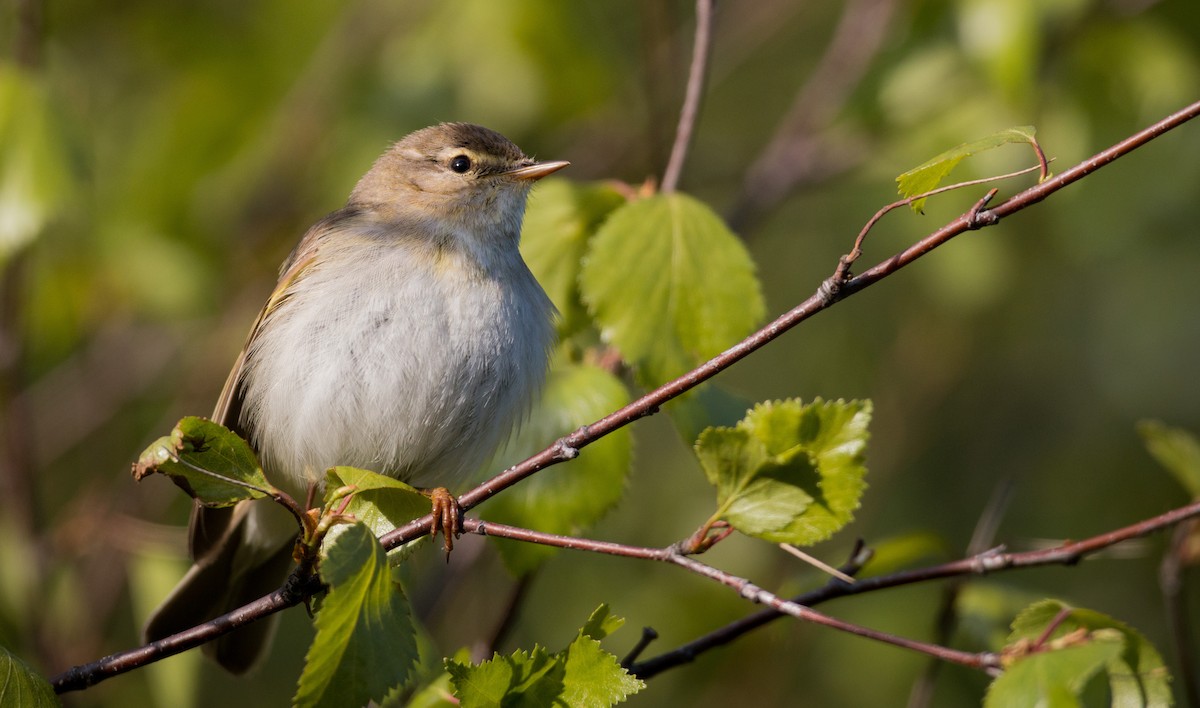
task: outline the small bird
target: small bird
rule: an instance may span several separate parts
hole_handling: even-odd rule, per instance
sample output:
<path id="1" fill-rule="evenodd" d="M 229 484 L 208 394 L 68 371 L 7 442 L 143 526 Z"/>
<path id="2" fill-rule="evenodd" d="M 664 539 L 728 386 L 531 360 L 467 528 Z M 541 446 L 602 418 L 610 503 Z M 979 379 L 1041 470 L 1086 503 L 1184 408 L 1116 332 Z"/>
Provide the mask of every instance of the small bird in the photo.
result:
<path id="1" fill-rule="evenodd" d="M 511 432 L 541 387 L 554 337 L 554 307 L 520 256 L 518 245 L 527 196 L 534 181 L 568 166 L 567 161 L 535 162 L 499 133 L 476 125 L 450 122 L 415 131 L 389 148 L 355 186 L 346 205 L 311 227 L 282 266 L 279 282 L 259 315 L 220 395 L 213 419 L 250 440 L 271 482 L 300 500 L 332 465 L 347 465 L 378 471 L 414 485 L 447 486 L 477 470 Z M 147 622 L 145 638 L 152 642 L 213 618 L 279 588 L 291 564 L 296 521 L 279 506 L 258 500 L 220 510 L 194 506 L 188 535 L 193 567 Z M 258 621 L 206 645 L 205 652 L 234 674 L 248 670 L 262 654 L 271 634 L 270 622 Z"/>

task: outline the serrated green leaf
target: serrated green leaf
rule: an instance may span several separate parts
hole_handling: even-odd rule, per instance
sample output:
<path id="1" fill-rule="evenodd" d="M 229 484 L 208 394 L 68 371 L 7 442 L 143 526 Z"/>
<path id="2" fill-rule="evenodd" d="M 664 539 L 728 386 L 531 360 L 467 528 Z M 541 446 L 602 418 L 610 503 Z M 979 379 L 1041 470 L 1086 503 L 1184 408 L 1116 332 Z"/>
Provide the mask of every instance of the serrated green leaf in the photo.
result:
<path id="1" fill-rule="evenodd" d="M 589 637 L 594 640 L 599 641 L 618 629 L 625 623 L 624 619 L 611 614 L 608 604 L 601 604 L 592 614 L 580 631 L 581 635 Z"/>
<path id="2" fill-rule="evenodd" d="M 566 650 L 552 654 L 537 646 L 530 652 L 518 650 L 507 656 L 497 655 L 475 666 L 461 659 L 447 660 L 445 664 L 457 697 L 464 708 L 498 708 L 555 706 L 599 708 L 616 704 L 643 688 L 644 684 L 621 667 L 616 657 L 602 649 L 596 636 L 618 628 L 625 620 L 610 615 L 606 605 L 601 605 L 591 616 Z"/>
<path id="3" fill-rule="evenodd" d="M 342 487 L 351 486 L 358 488 L 347 504 L 344 512 L 367 526 L 376 537 L 380 536 L 409 521 L 429 513 L 431 509 L 431 500 L 413 487 L 393 478 L 374 472 L 351 467 L 339 466 L 326 471 L 326 503 L 330 504 L 330 497 Z M 413 544 L 406 544 L 403 548 L 408 548 Z"/>
<path id="4" fill-rule="evenodd" d="M 393 583 L 384 550 L 365 523 L 336 526 L 328 534 L 322 547 L 320 575 L 330 587 L 315 618 L 316 635 L 309 649 L 294 701 L 295 705 L 304 707 L 363 706 L 370 700 L 380 701 L 393 687 L 403 684 L 418 656 L 414 629 L 407 603 L 399 586 Z"/>
<path id="5" fill-rule="evenodd" d="M 900 175 L 896 179 L 900 196 L 907 198 L 934 190 L 940 185 L 942 181 L 962 160 L 972 155 L 1010 143 L 1022 142 L 1034 144 L 1036 129 L 1032 126 L 1019 126 L 996 132 L 983 138 L 959 145 Z M 914 212 L 923 213 L 924 198 L 913 202 L 911 206 Z"/>
<path id="6" fill-rule="evenodd" d="M 713 517 L 726 520 L 741 532 L 775 542 L 809 545 L 825 539 L 850 521 L 866 486 L 864 457 L 871 406 L 869 401 L 828 402 L 818 399 L 806 406 L 796 399 L 756 405 L 735 428 L 709 428 L 696 442 L 696 453 L 708 479 L 717 489 L 718 510 Z"/>
<path id="7" fill-rule="evenodd" d="M 652 387 L 681 375 L 745 337 L 763 317 L 765 307 L 753 263 L 743 244 L 711 209 L 694 198 L 678 193 L 662 194 L 623 205 L 611 214 L 592 240 L 580 277 L 581 296 L 600 329 L 604 340 L 616 346 L 635 367 L 641 383 Z"/>
<path id="8" fill-rule="evenodd" d="M 28 74 L 11 64 L 0 65 L 0 264 L 4 263 L 12 253 L 36 237 L 65 198 L 69 172 L 61 147 L 62 141 L 52 133 L 52 110 L 44 90 Z"/>
<path id="9" fill-rule="evenodd" d="M 264 498 L 276 492 L 265 476 L 252 449 L 247 442 L 223 426 L 200 417 L 184 417 L 176 426 L 169 437 L 160 438 L 147 448 L 134 466 L 134 477 L 139 480 L 154 472 L 165 474 L 178 486 L 195 499 L 206 506 L 215 507 L 229 506 L 243 500 Z"/>
<path id="10" fill-rule="evenodd" d="M 488 520 L 560 534 L 576 534 L 594 524 L 620 500 L 631 464 L 632 444 L 629 430 L 619 430 L 592 445 L 577 459 L 544 471 L 488 501 L 480 513 Z M 609 372 L 594 366 L 568 363 L 559 357 L 552 369 L 538 405 L 517 434 L 495 457 L 490 469 L 501 469 L 528 457 L 559 437 L 597 419 L 629 402 L 629 395 L 623 384 Z M 551 547 L 496 539 L 495 543 L 508 569 L 517 576 L 533 570 L 557 551 Z"/>
<path id="11" fill-rule="evenodd" d="M 451 676 L 453 686 L 463 708 L 538 708 L 555 705 L 555 701 L 562 695 L 565 664 L 558 657 L 548 654 L 543 648 L 535 646 L 532 652 L 518 650 L 507 656 L 496 654 L 489 660 L 474 666 L 455 661 L 448 661 L 446 666 Z"/>
<path id="12" fill-rule="evenodd" d="M 581 633 L 566 651 L 564 687 L 562 698 L 566 706 L 610 706 L 619 703 L 644 688 L 644 683 L 625 670 L 614 655 L 602 649 L 599 641 Z"/>
<path id="13" fill-rule="evenodd" d="M 21 660 L 11 653 L 4 647 L 0 645 L 0 706 L 11 706 L 23 708 L 53 708 L 61 705 L 50 683 Z"/>
<path id="14" fill-rule="evenodd" d="M 1200 442 L 1189 431 L 1169 427 L 1159 421 L 1147 420 L 1139 423 L 1137 429 L 1151 455 L 1179 481 L 1193 498 L 1200 498 Z"/>
<path id="15" fill-rule="evenodd" d="M 530 269 L 560 312 L 558 327 L 561 336 L 565 336 L 580 329 L 587 321 L 587 313 L 580 300 L 578 281 L 582 261 L 590 238 L 611 212 L 625 202 L 624 196 L 611 186 L 604 183 L 579 184 L 563 179 L 553 178 L 541 181 L 529 200 L 522 233 L 521 252 Z"/>
<path id="16" fill-rule="evenodd" d="M 1044 600 L 1027 607 L 1013 622 L 1013 631 L 1009 639 L 1010 644 L 1023 640 L 1032 640 L 1041 636 L 1048 625 L 1066 609 L 1070 610 L 1069 614 L 1060 622 L 1047 643 L 1052 645 L 1055 640 L 1078 630 L 1086 630 L 1088 640 L 1099 641 L 1115 636 L 1121 649 L 1104 662 L 1112 698 L 1112 704 L 1116 706 L 1140 706 L 1163 708 L 1171 705 L 1173 700 L 1169 685 L 1170 677 L 1160 655 L 1141 633 L 1124 623 L 1093 610 L 1073 608 L 1055 600 Z M 1044 654 L 1055 654 L 1058 650 L 1031 655 L 1018 660 L 1014 667 Z M 1084 684 L 1079 682 L 1075 694 L 1082 690 Z M 1069 676 L 1064 673 L 1055 676 Z"/>

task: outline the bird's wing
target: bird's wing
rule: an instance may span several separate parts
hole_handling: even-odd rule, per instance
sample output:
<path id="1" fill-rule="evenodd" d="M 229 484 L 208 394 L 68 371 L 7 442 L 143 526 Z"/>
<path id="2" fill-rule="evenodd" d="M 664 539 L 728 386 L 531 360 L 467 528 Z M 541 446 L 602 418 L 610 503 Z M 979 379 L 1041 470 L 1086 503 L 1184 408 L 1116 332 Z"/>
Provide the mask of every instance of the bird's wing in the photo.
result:
<path id="1" fill-rule="evenodd" d="M 267 317 L 289 297 L 293 286 L 314 264 L 322 237 L 331 230 L 342 212 L 336 212 L 311 228 L 284 264 L 281 276 L 275 288 L 255 320 L 246 341 L 227 378 L 212 415 L 212 420 L 245 437 L 247 431 L 242 430 L 240 417 L 244 398 L 243 377 L 247 354 Z M 219 547 L 234 518 L 233 508 L 207 508 L 197 502 L 193 507 L 189 524 L 189 550 L 191 558 L 199 563 Z"/>

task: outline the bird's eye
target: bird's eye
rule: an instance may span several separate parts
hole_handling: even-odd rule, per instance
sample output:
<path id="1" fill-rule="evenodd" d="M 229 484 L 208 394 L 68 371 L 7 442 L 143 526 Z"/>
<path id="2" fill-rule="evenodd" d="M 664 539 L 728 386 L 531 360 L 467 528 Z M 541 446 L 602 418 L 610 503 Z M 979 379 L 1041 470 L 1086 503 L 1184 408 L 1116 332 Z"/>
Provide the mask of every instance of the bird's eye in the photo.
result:
<path id="1" fill-rule="evenodd" d="M 451 170 L 460 174 L 466 173 L 471 168 L 472 164 L 470 158 L 465 155 L 460 155 L 453 157 L 449 164 Z"/>

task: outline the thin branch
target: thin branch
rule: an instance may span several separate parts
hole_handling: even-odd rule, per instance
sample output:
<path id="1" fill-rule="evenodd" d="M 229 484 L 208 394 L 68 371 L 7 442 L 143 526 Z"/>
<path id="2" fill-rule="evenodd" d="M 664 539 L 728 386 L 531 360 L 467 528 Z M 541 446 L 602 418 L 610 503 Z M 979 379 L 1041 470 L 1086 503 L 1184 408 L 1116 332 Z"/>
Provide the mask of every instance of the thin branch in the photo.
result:
<path id="1" fill-rule="evenodd" d="M 467 511 L 539 470 L 576 458 L 582 448 L 635 421 L 656 413 L 660 406 L 707 381 L 782 335 L 789 330 L 846 297 L 879 282 L 960 234 L 997 223 L 1000 219 L 1030 207 L 1085 176 L 1140 147 L 1146 143 L 1200 115 L 1200 105 L 1198 101 L 1052 178 L 1029 188 L 991 209 L 974 208 L 906 249 L 848 280 L 831 278 L 822 283 L 815 294 L 732 347 L 689 372 L 649 392 L 614 412 L 561 438 L 540 452 L 511 467 L 461 496 L 459 502 L 463 511 Z M 427 534 L 433 516 L 427 515 L 385 534 L 380 540 L 389 550 Z"/>
<path id="2" fill-rule="evenodd" d="M 740 596 L 757 604 L 764 604 L 781 614 L 786 614 L 805 621 L 829 627 L 869 639 L 920 652 L 941 660 L 991 672 L 999 670 L 999 659 L 995 654 L 965 652 L 906 638 L 854 624 L 817 612 L 799 603 L 783 599 L 745 579 L 731 574 L 680 553 L 677 546 L 662 548 L 636 547 L 543 533 L 521 528 L 471 519 L 463 522 L 465 531 L 478 534 L 532 542 L 564 548 L 593 551 L 608 554 L 661 561 L 676 565 L 735 590 Z"/>
<path id="3" fill-rule="evenodd" d="M 842 259 L 840 271 L 844 278 L 850 267 L 863 253 L 862 249 L 866 238 L 870 232 L 884 216 L 896 209 L 930 197 L 956 190 L 1020 176 L 1034 171 L 1045 172 L 1046 166 L 1040 164 L 1013 172 L 946 185 L 926 192 L 908 197 L 891 203 L 878 210 L 861 229 L 849 253 Z"/>
<path id="4" fill-rule="evenodd" d="M 1004 552 L 1002 547 L 986 551 L 952 562 L 880 576 L 860 578 L 852 586 L 833 579 L 822 587 L 792 598 L 793 602 L 810 607 L 833 599 L 940 579 L 977 575 L 981 576 L 1005 570 L 1053 565 L 1074 565 L 1084 558 L 1116 544 L 1154 533 L 1189 519 L 1200 517 L 1200 501 L 1128 526 L 1075 542 L 1068 542 L 1052 548 L 1013 553 Z M 629 667 L 631 672 L 644 680 L 671 668 L 690 662 L 705 651 L 730 642 L 744 634 L 779 618 L 782 614 L 773 610 L 762 610 L 665 653 Z"/>
<path id="5" fill-rule="evenodd" d="M 849 280 L 826 279 L 814 295 L 731 348 L 684 375 L 644 395 L 620 409 L 559 439 L 547 448 L 462 495 L 458 500 L 464 512 L 542 469 L 577 457 L 580 449 L 641 418 L 655 414 L 660 406 L 710 379 L 805 320 L 890 275 L 958 235 L 993 223 L 1032 205 L 1172 129 L 1200 115 L 1200 102 L 1195 103 L 1066 171 L 1024 191 L 990 210 L 974 209 L 920 240 L 916 244 Z M 71 669 L 52 680 L 57 692 L 80 689 L 112 676 L 204 643 L 247 623 L 299 603 L 310 586 L 297 590 L 290 585 L 201 626 L 128 652 L 119 653 L 88 665 Z M 891 575 L 894 585 L 971 572 L 983 572 L 1004 567 L 1007 559 L 1015 556 L 987 555 L 965 560 L 963 569 L 950 564 L 926 570 L 927 576 Z M 380 537 L 381 543 L 389 550 L 429 534 L 432 518 L 432 513 L 414 520 Z M 1092 551 L 1080 544 L 1068 544 L 1060 548 L 1037 552 L 1043 563 L 1074 561 Z M 1152 526 L 1140 535 L 1200 513 L 1200 504 L 1143 522 Z M 848 586 L 837 582 L 841 594 L 856 594 L 881 587 L 879 579 L 870 579 Z M 1065 553 L 1063 561 L 1047 554 Z M 1175 514 L 1166 524 L 1158 521 Z"/>
<path id="6" fill-rule="evenodd" d="M 690 66 L 686 92 L 672 149 L 662 181 L 661 190 L 668 193 L 674 191 L 677 187 L 692 139 L 703 93 L 711 44 L 711 33 L 712 17 L 715 0 L 696 0 L 696 26 L 693 47 L 692 61 Z"/>

